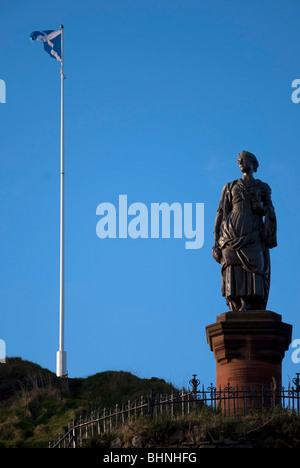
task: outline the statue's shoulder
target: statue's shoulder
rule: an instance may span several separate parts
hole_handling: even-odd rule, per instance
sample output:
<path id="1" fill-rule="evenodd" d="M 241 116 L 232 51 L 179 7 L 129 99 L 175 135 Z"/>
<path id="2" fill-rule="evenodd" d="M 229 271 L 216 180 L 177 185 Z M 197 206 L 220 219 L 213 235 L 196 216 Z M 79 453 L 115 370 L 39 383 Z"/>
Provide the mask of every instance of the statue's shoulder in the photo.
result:
<path id="1" fill-rule="evenodd" d="M 235 186 L 239 179 L 235 179 L 237 180 L 234 180 L 225 184 L 223 190 L 226 192 L 231 192 L 232 188 Z"/>
<path id="2" fill-rule="evenodd" d="M 256 183 L 260 186 L 261 189 L 264 193 L 269 194 L 271 193 L 271 189 L 269 185 L 268 184 L 264 182 L 259 179 L 256 179 Z"/>

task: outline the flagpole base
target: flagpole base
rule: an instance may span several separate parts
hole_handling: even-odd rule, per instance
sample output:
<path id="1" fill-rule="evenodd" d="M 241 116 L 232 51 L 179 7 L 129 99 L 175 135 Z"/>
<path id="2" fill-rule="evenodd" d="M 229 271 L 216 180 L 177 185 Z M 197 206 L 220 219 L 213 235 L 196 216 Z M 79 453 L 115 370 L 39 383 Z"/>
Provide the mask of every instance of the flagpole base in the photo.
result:
<path id="1" fill-rule="evenodd" d="M 56 360 L 56 365 L 57 363 L 56 369 L 57 369 L 56 373 L 57 377 L 67 377 L 68 373 L 67 375 L 66 358 L 66 351 L 57 351 Z"/>

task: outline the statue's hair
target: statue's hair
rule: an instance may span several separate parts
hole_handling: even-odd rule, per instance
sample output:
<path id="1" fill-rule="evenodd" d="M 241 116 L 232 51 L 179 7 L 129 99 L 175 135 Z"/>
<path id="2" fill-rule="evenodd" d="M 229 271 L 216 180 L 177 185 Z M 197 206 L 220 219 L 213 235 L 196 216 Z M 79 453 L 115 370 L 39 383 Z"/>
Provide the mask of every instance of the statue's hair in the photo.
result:
<path id="1" fill-rule="evenodd" d="M 259 163 L 255 155 L 250 152 L 243 150 L 245 151 L 243 151 L 237 156 L 239 157 L 241 155 L 246 155 L 252 159 L 253 163 L 253 168 L 254 172 L 258 172 L 257 171 L 259 164 Z"/>

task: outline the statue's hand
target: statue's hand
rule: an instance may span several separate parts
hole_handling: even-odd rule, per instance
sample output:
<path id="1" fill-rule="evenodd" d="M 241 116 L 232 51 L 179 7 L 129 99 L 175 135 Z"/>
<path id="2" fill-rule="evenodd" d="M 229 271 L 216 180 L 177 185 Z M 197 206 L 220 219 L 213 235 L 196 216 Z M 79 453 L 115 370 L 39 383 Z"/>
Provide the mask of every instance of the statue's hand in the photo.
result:
<path id="1" fill-rule="evenodd" d="M 212 255 L 215 260 L 219 263 L 221 263 L 222 253 L 219 247 L 215 244 L 212 248 Z"/>
<path id="2" fill-rule="evenodd" d="M 261 202 L 256 202 L 258 201 L 253 200 L 251 206 L 252 204 L 252 208 L 255 213 L 260 215 L 263 216 L 266 214 L 266 210 Z"/>

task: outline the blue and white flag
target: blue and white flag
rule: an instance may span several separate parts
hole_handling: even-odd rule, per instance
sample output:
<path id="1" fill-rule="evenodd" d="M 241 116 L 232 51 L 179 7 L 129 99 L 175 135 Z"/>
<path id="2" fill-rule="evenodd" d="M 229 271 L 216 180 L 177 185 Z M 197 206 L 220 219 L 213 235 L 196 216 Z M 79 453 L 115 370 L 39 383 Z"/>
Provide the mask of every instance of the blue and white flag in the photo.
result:
<path id="1" fill-rule="evenodd" d="M 41 40 L 44 44 L 44 50 L 52 57 L 56 59 L 62 63 L 61 42 L 61 30 L 45 30 L 43 31 L 36 31 L 32 32 L 30 36 L 31 40 Z"/>

